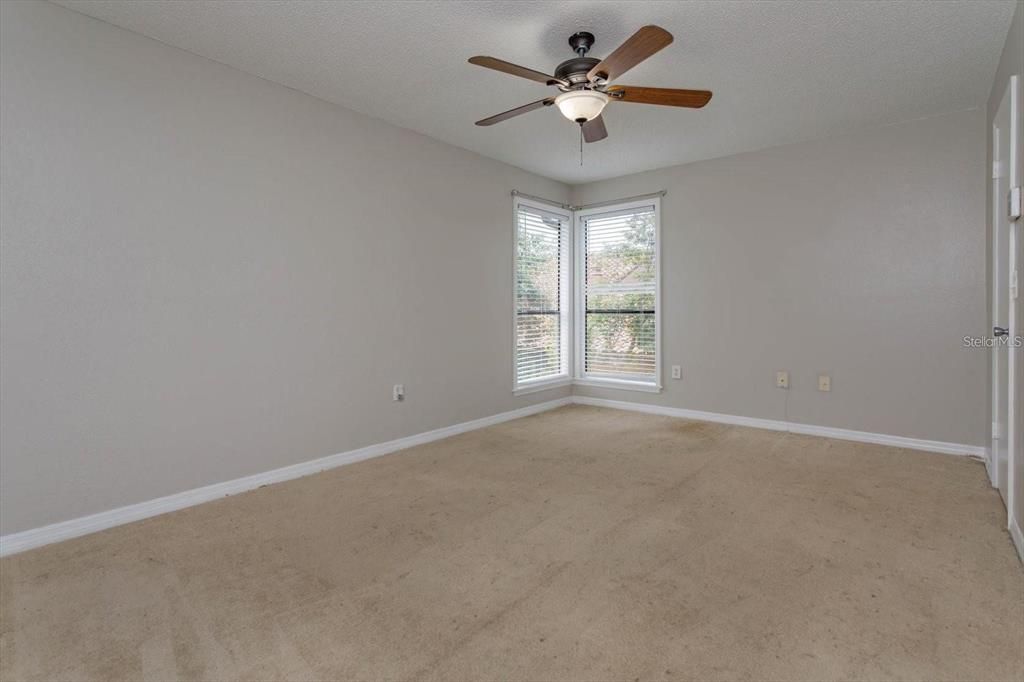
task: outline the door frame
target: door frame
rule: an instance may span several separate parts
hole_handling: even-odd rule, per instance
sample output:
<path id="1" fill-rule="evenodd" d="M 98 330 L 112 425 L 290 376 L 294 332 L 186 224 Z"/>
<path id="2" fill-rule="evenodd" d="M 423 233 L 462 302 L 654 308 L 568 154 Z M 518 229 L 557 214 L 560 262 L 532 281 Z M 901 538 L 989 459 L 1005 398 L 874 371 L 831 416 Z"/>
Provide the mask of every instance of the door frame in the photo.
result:
<path id="1" fill-rule="evenodd" d="M 1000 190 L 1000 179 L 1006 174 L 1008 188 L 1020 186 L 1018 150 L 1020 135 L 1020 113 L 1018 109 L 1019 76 L 1013 75 L 1009 80 L 998 110 L 1006 103 L 1009 108 L 1009 130 L 1001 131 L 993 125 L 992 159 L 993 159 L 991 196 L 992 208 L 992 303 L 990 323 L 994 326 L 999 324 L 999 302 L 1005 296 L 1007 300 L 1007 344 L 1005 349 L 994 344 L 991 357 L 992 394 L 991 411 L 992 430 L 990 451 L 986 463 L 990 479 L 994 487 L 1005 485 L 1008 526 L 1016 516 L 1016 506 L 1022 502 L 1016 499 L 1015 480 L 1024 473 L 1018 445 L 1020 434 L 1016 423 L 1020 406 L 1017 405 L 1017 366 L 1020 362 L 1014 341 L 1019 336 L 1019 313 L 1020 299 L 1017 294 L 1018 255 L 1020 240 L 1020 220 L 1009 221 L 1005 250 L 1000 250 L 999 225 L 1005 219 L 1008 207 L 1007 198 Z M 1004 383 L 1007 405 L 1005 433 L 999 433 L 997 418 L 1001 388 Z M 999 441 L 1005 437 L 1007 456 L 1006 482 L 1001 481 L 998 463 Z M 1003 349 L 1007 353 L 1005 374 L 1000 377 L 998 355 Z M 1001 256 L 1007 259 L 1007 276 L 1005 280 L 998 276 Z M 1000 147 L 1010 150 L 1008 158 L 1000 158 Z"/>
<path id="2" fill-rule="evenodd" d="M 1001 132 L 997 124 L 998 118 L 998 110 L 991 127 L 991 159 L 989 196 L 992 208 L 991 215 L 991 272 L 991 301 L 986 336 L 993 327 L 999 324 L 1000 300 L 1005 293 L 1002 289 L 999 273 L 1003 251 L 1000 247 L 999 214 L 1000 174 L 1001 170 L 999 161 Z M 998 463 L 1001 440 L 1003 436 L 999 419 L 1002 383 L 1006 379 L 999 373 L 999 348 L 994 344 L 990 351 L 990 385 L 991 389 L 990 408 L 990 445 L 985 464 L 992 487 L 998 489 L 1001 481 Z"/>
<path id="3" fill-rule="evenodd" d="M 1021 501 L 1016 499 L 1017 482 L 1024 473 L 1021 469 L 1020 435 L 1018 431 L 1018 391 L 1017 380 L 1020 355 L 1014 342 L 1020 334 L 1018 315 L 1021 302 L 1018 283 L 1021 219 L 1009 221 L 1009 324 L 1008 366 L 1007 393 L 1008 402 L 1007 413 L 1008 426 L 1007 447 L 1008 464 L 1007 469 L 1007 502 L 1008 526 L 1012 527 L 1018 515 L 1016 510 Z M 1004 96 L 1010 98 L 1009 155 L 1009 189 L 1020 187 L 1021 181 L 1019 174 L 1021 161 L 1018 157 L 1021 131 L 1021 113 L 1018 109 L 1019 95 L 1019 75 L 1011 75 Z M 1003 196 L 994 209 L 1007 215 L 1009 208 L 1008 197 Z"/>

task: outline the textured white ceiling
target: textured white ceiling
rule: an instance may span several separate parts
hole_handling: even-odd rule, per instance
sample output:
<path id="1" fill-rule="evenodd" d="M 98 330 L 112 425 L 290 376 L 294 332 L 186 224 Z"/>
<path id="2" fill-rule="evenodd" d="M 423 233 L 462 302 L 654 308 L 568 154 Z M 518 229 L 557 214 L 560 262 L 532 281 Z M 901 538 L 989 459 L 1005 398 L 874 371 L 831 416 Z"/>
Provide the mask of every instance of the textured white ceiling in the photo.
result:
<path id="1" fill-rule="evenodd" d="M 918 1 L 732 2 L 454 2 L 184 1 L 63 0 L 59 4 L 318 97 L 555 179 L 573 184 L 984 105 L 1014 7 L 1013 0 Z M 475 120 L 558 92 L 553 88 L 467 64 L 470 55 L 490 55 L 550 73 L 558 62 L 573 56 L 565 40 L 576 30 L 591 30 L 598 38 L 591 56 L 603 57 L 640 26 L 655 23 L 674 33 L 675 43 L 620 78 L 625 84 L 714 90 L 714 100 L 702 111 L 613 102 L 605 115 L 610 138 L 585 147 L 584 166 L 580 166 L 577 128 L 553 109 L 542 109 L 486 129 L 472 125 Z"/>

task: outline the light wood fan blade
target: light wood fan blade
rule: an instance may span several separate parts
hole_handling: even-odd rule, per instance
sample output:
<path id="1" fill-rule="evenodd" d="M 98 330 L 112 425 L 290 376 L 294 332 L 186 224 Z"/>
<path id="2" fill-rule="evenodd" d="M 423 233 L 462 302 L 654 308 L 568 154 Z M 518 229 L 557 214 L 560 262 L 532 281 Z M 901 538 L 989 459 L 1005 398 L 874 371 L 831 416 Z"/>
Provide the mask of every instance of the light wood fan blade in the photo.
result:
<path id="1" fill-rule="evenodd" d="M 673 42 L 673 36 L 666 30 L 657 26 L 650 25 L 641 28 L 621 45 L 612 53 L 591 69 L 588 74 L 588 80 L 593 81 L 600 79 L 607 83 L 613 80 Z"/>
<path id="2" fill-rule="evenodd" d="M 468 60 L 469 63 L 513 75 L 532 80 L 549 85 L 569 85 L 564 81 L 553 76 L 499 59 L 487 56 L 474 56 Z"/>
<path id="3" fill-rule="evenodd" d="M 476 122 L 476 126 L 489 126 L 516 116 L 541 108 L 548 106 L 554 103 L 554 98 L 546 98 L 495 115 Z"/>
<path id="4" fill-rule="evenodd" d="M 618 101 L 660 105 L 693 108 L 700 108 L 706 105 L 712 97 L 712 91 L 645 87 L 624 85 L 615 85 L 607 89 L 608 94 L 612 96 L 612 101 Z"/>
<path id="5" fill-rule="evenodd" d="M 582 129 L 584 140 L 588 143 L 599 141 L 607 137 L 608 133 L 601 115 L 582 124 Z"/>

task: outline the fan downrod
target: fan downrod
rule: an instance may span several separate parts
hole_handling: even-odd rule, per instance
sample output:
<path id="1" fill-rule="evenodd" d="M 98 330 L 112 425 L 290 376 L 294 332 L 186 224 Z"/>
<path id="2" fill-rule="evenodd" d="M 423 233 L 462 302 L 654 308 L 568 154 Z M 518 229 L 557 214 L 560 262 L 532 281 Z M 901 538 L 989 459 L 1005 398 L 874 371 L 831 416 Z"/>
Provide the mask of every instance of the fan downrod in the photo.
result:
<path id="1" fill-rule="evenodd" d="M 584 57 L 589 51 L 595 42 L 595 36 L 591 33 L 583 31 L 574 34 L 567 40 L 573 51 L 580 57 Z"/>

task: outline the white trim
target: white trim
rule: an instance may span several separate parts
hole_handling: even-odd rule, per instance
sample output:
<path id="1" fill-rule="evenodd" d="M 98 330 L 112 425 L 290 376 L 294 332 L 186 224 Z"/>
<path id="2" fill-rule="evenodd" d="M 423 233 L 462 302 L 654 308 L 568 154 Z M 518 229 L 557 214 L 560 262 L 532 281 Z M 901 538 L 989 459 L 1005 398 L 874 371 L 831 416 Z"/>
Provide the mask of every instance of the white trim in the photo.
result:
<path id="1" fill-rule="evenodd" d="M 518 388 L 514 389 L 513 394 L 517 396 L 530 394 L 566 386 L 574 384 L 572 378 L 567 375 L 562 375 L 553 378 L 535 382 L 527 382 L 519 384 Z"/>
<path id="2" fill-rule="evenodd" d="M 573 213 L 564 209 L 559 209 L 533 201 L 513 191 L 512 270 L 512 382 L 514 395 L 524 395 L 548 388 L 540 386 L 541 382 L 557 382 L 569 383 L 566 379 L 571 379 L 572 365 L 572 280 L 572 263 Z M 547 377 L 536 383 L 529 381 L 520 384 L 518 377 L 518 254 L 519 213 L 520 206 L 525 206 L 533 210 L 560 220 L 559 236 L 560 244 L 560 324 L 561 364 L 559 376 Z"/>
<path id="3" fill-rule="evenodd" d="M 983 459 L 985 455 L 985 447 L 913 438 L 792 422 L 740 416 L 647 404 L 579 396 L 573 396 L 574 403 L 698 420 L 816 436 L 947 454 L 968 456 Z"/>
<path id="4" fill-rule="evenodd" d="M 661 192 L 637 199 L 602 203 L 591 208 L 578 209 L 574 214 L 574 301 L 575 315 L 573 352 L 575 357 L 575 384 L 653 392 L 661 392 L 662 362 L 661 338 L 662 334 L 661 271 Z M 589 375 L 585 369 L 585 338 L 586 330 L 585 311 L 586 257 L 585 228 L 587 217 L 616 213 L 649 206 L 654 207 L 655 240 L 654 256 L 655 276 L 655 371 L 653 379 L 648 381 L 631 380 L 626 376 L 604 375 Z"/>
<path id="5" fill-rule="evenodd" d="M 795 433 L 979 458 L 984 457 L 984 446 L 974 446 L 733 415 L 581 396 L 569 396 L 414 435 L 265 472 L 206 486 L 127 506 L 0 537 L 0 556 L 5 556 L 196 505 L 219 498 L 253 490 L 262 486 L 294 479 L 493 425 L 550 410 L 573 403 Z M 1010 519 L 1010 532 L 1024 562 L 1024 537 L 1015 520 Z"/>
<path id="6" fill-rule="evenodd" d="M 657 197 L 659 199 L 667 195 L 668 191 L 663 189 L 653 192 L 610 200 L 606 200 L 583 205 L 572 206 L 573 211 L 579 211 L 605 207 L 610 206 Z"/>
<path id="7" fill-rule="evenodd" d="M 999 183 L 1002 173 L 1001 161 L 999 157 L 1000 145 L 1000 129 L 993 120 L 992 131 L 992 147 L 991 152 L 993 160 L 991 190 L 991 235 L 991 307 L 987 328 L 991 329 L 1001 323 L 999 313 L 1001 297 L 1006 294 L 999 285 L 1000 256 L 999 241 Z M 999 371 L 999 346 L 993 346 L 990 350 L 990 383 L 991 387 L 990 406 L 992 424 L 989 457 L 986 461 L 986 467 L 992 487 L 999 489 L 1000 482 L 998 462 L 1003 428 L 999 420 L 1002 377 Z"/>
<path id="8" fill-rule="evenodd" d="M 1011 75 L 992 126 L 992 178 L 990 199 L 991 217 L 992 306 L 989 326 L 1006 326 L 1011 340 L 1020 334 L 1020 301 L 1016 294 L 1016 275 L 1020 265 L 1017 261 L 1020 236 L 1019 221 L 1007 221 L 1005 197 L 1002 191 L 1002 181 L 1006 180 L 1007 189 L 1019 185 L 1019 165 L 1018 152 L 1021 114 L 1018 110 L 1018 75 Z M 1014 518 L 1021 503 L 1016 497 L 1017 481 L 1022 474 L 1016 470 L 1021 466 L 1022 438 L 1018 430 L 1018 414 L 1022 408 L 1018 404 L 1018 366 L 1020 359 L 1013 343 L 1003 347 L 996 345 L 991 349 L 991 416 L 993 425 L 990 455 L 986 463 L 992 485 L 1005 493 L 1008 518 Z M 1004 481 L 999 464 L 1004 451 L 1007 462 Z M 1001 352 L 1006 352 L 1005 374 L 999 373 Z M 1003 223 L 1006 222 L 1005 253 L 1000 250 Z M 999 424 L 1002 416 L 1001 404 L 1005 400 L 1006 424 Z M 1005 131 L 1000 125 L 1005 107 L 1007 119 Z M 1001 319 L 1000 312 L 1004 304 L 1007 309 L 1007 319 Z M 1003 156 L 1004 143 L 1009 156 Z"/>
<path id="9" fill-rule="evenodd" d="M 571 211 L 575 210 L 575 207 L 569 204 L 526 193 L 513 189 L 510 194 L 514 197 L 519 197 L 526 200 L 539 202 L 547 205 L 551 205 L 566 210 Z"/>
<path id="10" fill-rule="evenodd" d="M 1018 556 L 1023 563 L 1024 561 L 1024 533 L 1018 524 L 1015 518 L 1010 518 L 1008 529 L 1012 540 L 1017 552 Z"/>
<path id="11" fill-rule="evenodd" d="M 1019 389 L 1017 385 L 1018 371 L 1018 352 L 1013 344 L 1008 344 L 1007 378 L 1007 453 L 1008 457 L 1007 476 L 1007 510 L 1011 530 L 1016 526 L 1018 535 L 1020 531 L 1015 522 L 1021 502 L 1015 498 L 1024 471 L 1017 470 L 1021 463 L 1022 452 L 1021 434 L 1017 432 L 1019 407 L 1017 403 Z M 1020 221 L 1010 221 L 1009 252 L 1008 327 L 1011 340 L 1020 334 L 1020 321 L 1016 318 L 1021 304 L 1016 292 L 1017 271 L 1022 266 L 1017 262 Z M 1018 76 L 1012 75 L 1008 86 L 1010 101 L 1010 163 L 1009 188 L 1019 186 L 1018 168 L 1021 162 L 1018 158 L 1020 124 Z M 1005 197 L 1001 197 L 994 210 L 1006 211 Z"/>
<path id="12" fill-rule="evenodd" d="M 624 379 L 586 377 L 588 378 L 576 379 L 572 382 L 575 385 L 622 390 L 628 390 L 652 393 L 660 393 L 662 390 L 662 385 L 639 381 L 631 381 Z"/>
<path id="13" fill-rule="evenodd" d="M 273 470 L 181 492 L 147 501 L 16 533 L 0 536 L 0 556 L 5 556 L 196 505 L 219 498 L 253 490 L 264 485 L 290 480 L 463 433 L 557 408 L 572 403 L 571 397 L 565 397 L 470 421 Z"/>

